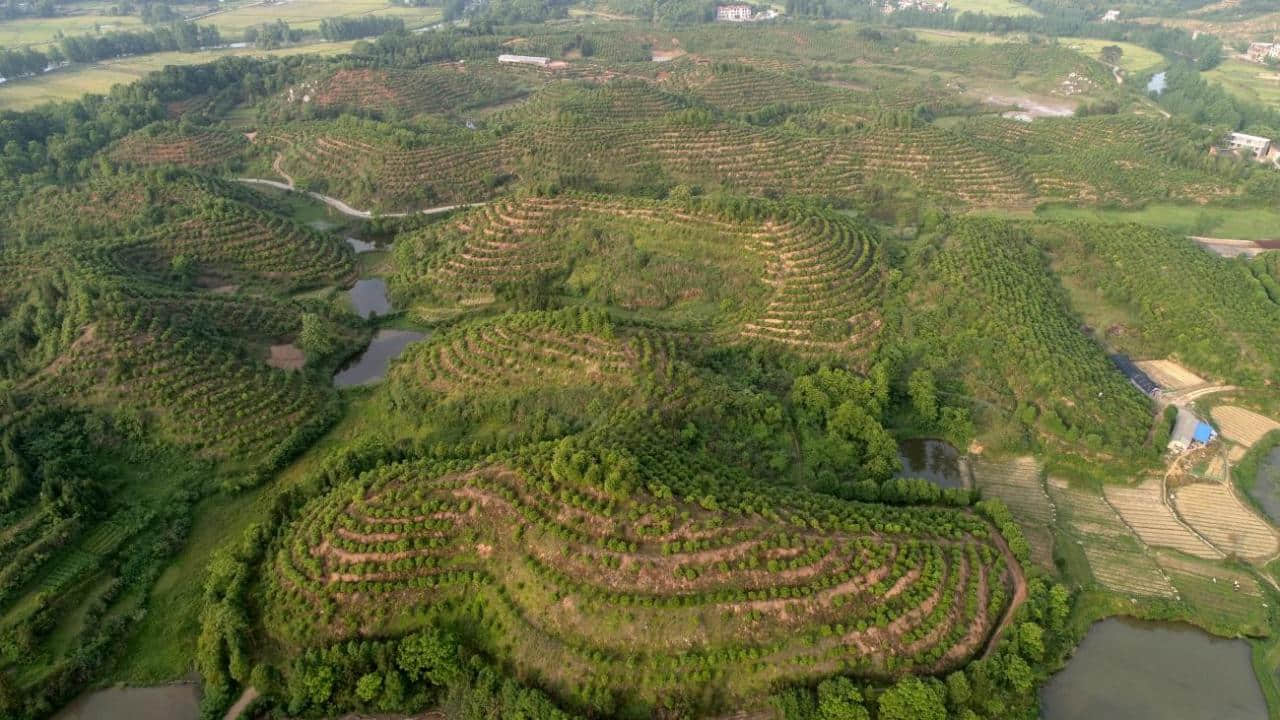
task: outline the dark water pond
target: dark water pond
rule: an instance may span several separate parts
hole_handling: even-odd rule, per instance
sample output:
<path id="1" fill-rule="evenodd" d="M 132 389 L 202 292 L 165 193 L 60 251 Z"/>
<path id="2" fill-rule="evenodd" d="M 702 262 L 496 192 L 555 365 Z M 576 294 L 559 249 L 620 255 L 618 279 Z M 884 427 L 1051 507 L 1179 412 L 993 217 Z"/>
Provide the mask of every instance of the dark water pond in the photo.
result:
<path id="1" fill-rule="evenodd" d="M 167 686 L 134 688 L 111 688 L 83 694 L 54 716 L 52 720 L 196 720 L 199 716 L 199 690 L 193 683 Z"/>
<path id="2" fill-rule="evenodd" d="M 1280 445 L 1273 448 L 1260 462 L 1256 480 L 1249 492 L 1250 496 L 1255 500 L 1272 522 L 1280 524 Z"/>
<path id="3" fill-rule="evenodd" d="M 1227 640 L 1213 637 L 1191 626 L 1113 618 L 1094 623 L 1065 669 L 1053 677 L 1041 692 L 1042 719 L 1051 720 L 1266 720 L 1267 707 L 1251 666 L 1249 645 L 1242 640 Z"/>
<path id="4" fill-rule="evenodd" d="M 933 439 L 910 439 L 902 441 L 899 445 L 899 457 L 904 467 L 898 476 L 924 478 L 943 488 L 963 488 L 969 486 L 968 468 L 959 451 L 944 441 Z"/>
<path id="5" fill-rule="evenodd" d="M 385 280 L 381 278 L 360 279 L 349 291 L 349 296 L 356 313 L 363 317 L 368 317 L 371 313 L 375 315 L 385 315 L 391 311 L 391 305 L 387 293 L 387 288 Z"/>
<path id="6" fill-rule="evenodd" d="M 375 382 L 383 378 L 392 360 L 399 356 L 409 344 L 427 337 L 422 333 L 410 331 L 384 329 L 377 332 L 367 349 L 349 365 L 334 375 L 334 385 L 340 388 L 356 386 Z"/>
<path id="7" fill-rule="evenodd" d="M 1158 94 L 1162 93 L 1166 87 L 1166 72 L 1162 71 L 1153 75 L 1146 88 L 1147 92 L 1155 92 Z"/>

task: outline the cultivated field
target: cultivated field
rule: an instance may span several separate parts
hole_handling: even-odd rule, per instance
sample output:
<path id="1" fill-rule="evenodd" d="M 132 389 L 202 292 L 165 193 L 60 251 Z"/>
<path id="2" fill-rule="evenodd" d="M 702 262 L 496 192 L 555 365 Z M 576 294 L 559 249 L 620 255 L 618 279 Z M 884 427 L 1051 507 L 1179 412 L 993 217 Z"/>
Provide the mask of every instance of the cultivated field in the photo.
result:
<path id="1" fill-rule="evenodd" d="M 1280 428 L 1280 424 L 1267 417 L 1243 408 L 1232 406 L 1217 406 L 1211 410 L 1210 415 L 1224 438 L 1237 443 L 1246 448 L 1250 447 L 1268 433 Z"/>
<path id="2" fill-rule="evenodd" d="M 1065 531 L 1066 541 L 1075 542 L 1081 546 L 1094 577 L 1101 585 L 1116 592 L 1142 596 L 1171 597 L 1177 592 L 1167 576 L 1155 562 L 1151 554 L 1124 523 L 1116 512 L 1101 495 L 1093 491 L 1072 488 L 1063 480 L 1050 478 L 1048 482 L 1049 493 L 1059 513 L 1059 527 Z"/>
<path id="3" fill-rule="evenodd" d="M 1134 363 L 1155 382 L 1167 391 L 1178 391 L 1206 384 L 1205 380 L 1184 367 L 1171 360 L 1149 360 Z"/>
<path id="4" fill-rule="evenodd" d="M 1041 475 L 1042 469 L 1034 458 L 1025 457 L 999 461 L 978 457 L 972 461 L 974 477 L 977 487 L 985 497 L 999 498 L 1010 508 L 1031 548 L 1033 560 L 1043 567 L 1053 569 L 1053 539 L 1051 530 L 1055 520 L 1055 511 L 1045 490 Z"/>
<path id="5" fill-rule="evenodd" d="M 1268 560 L 1280 550 L 1275 531 L 1251 509 L 1242 504 L 1228 483 L 1195 483 L 1177 489 L 1174 493 L 1174 506 L 1180 516 L 1193 528 L 1223 552 L 1251 561 Z"/>
<path id="6" fill-rule="evenodd" d="M 1104 492 L 1106 499 L 1115 509 L 1123 520 L 1138 536 L 1146 544 L 1173 548 L 1191 555 L 1208 559 L 1219 559 L 1225 555 L 1212 547 L 1178 520 L 1164 499 L 1161 481 L 1157 478 L 1151 478 L 1134 487 L 1106 486 Z"/>

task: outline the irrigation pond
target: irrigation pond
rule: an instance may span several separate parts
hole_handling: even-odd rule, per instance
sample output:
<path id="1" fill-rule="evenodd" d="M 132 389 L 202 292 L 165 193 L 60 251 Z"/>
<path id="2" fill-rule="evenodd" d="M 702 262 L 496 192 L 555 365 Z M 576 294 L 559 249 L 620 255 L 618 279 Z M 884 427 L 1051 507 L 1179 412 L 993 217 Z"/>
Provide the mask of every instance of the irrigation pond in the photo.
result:
<path id="1" fill-rule="evenodd" d="M 1064 670 L 1053 677 L 1041 692 L 1042 719 L 1047 720 L 1263 720 L 1268 717 L 1265 701 L 1252 668 L 1250 647 L 1245 641 L 1216 638 L 1190 625 L 1146 622 L 1123 618 L 1113 618 L 1094 623 Z"/>
<path id="2" fill-rule="evenodd" d="M 923 478 L 943 488 L 965 488 L 971 486 L 968 462 L 956 448 L 942 440 L 923 438 L 903 440 L 899 444 L 899 455 L 903 468 L 899 475 L 903 477 L 914 477 Z"/>
<path id="3" fill-rule="evenodd" d="M 196 720 L 199 716 L 199 688 L 193 682 L 153 687 L 117 687 L 88 692 L 78 697 L 54 716 L 52 720 Z"/>
<path id="4" fill-rule="evenodd" d="M 344 388 L 368 384 L 379 381 L 384 377 L 391 362 L 402 353 L 408 345 L 426 337 L 424 333 L 413 331 L 384 329 L 377 332 L 367 348 L 351 363 L 334 376 L 335 387 Z"/>

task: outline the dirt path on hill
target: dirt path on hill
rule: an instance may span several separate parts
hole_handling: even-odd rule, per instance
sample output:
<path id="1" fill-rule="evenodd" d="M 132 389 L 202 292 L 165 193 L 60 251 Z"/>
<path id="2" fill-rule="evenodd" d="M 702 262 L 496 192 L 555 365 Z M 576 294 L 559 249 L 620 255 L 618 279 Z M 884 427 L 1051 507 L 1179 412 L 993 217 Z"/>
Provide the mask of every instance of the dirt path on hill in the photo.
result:
<path id="1" fill-rule="evenodd" d="M 999 623 L 988 638 L 986 647 L 981 655 L 982 659 L 989 658 L 996 648 L 1001 635 L 1011 624 L 1017 611 L 1026 600 L 1028 596 L 1027 584 L 1020 565 L 1000 532 L 996 530 L 993 534 L 993 539 L 1004 555 L 1010 571 L 1012 573 L 1015 587 L 1013 596 L 1004 614 Z"/>
<path id="2" fill-rule="evenodd" d="M 242 694 L 228 710 L 224 717 L 224 720 L 237 720 L 241 714 L 260 694 L 254 687 L 246 687 Z"/>
<path id="3" fill-rule="evenodd" d="M 341 213 L 350 217 L 367 220 L 375 217 L 375 212 L 357 209 L 336 198 L 311 191 L 301 190 L 291 184 L 274 180 L 258 178 L 235 178 L 240 182 L 250 184 L 267 186 L 282 190 L 304 194 L 324 203 Z M 415 215 L 433 215 L 460 209 L 482 206 L 487 202 L 478 202 L 440 206 L 411 212 L 376 213 L 376 217 L 394 218 Z"/>

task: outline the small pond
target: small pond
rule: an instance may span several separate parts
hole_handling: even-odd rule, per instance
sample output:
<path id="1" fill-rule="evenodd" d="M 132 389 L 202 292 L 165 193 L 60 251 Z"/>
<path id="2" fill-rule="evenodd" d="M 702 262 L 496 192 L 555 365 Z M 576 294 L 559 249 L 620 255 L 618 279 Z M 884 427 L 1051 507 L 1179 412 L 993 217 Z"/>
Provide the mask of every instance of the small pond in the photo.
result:
<path id="1" fill-rule="evenodd" d="M 1160 94 L 1166 89 L 1166 72 L 1162 71 L 1152 76 L 1146 87 L 1147 92 L 1153 92 Z"/>
<path id="2" fill-rule="evenodd" d="M 1041 693 L 1042 719 L 1047 720 L 1262 720 L 1268 717 L 1265 701 L 1252 669 L 1250 647 L 1245 641 L 1215 638 L 1189 625 L 1144 622 L 1114 617 L 1094 624 L 1063 671 L 1052 677 Z"/>
<path id="3" fill-rule="evenodd" d="M 54 716 L 52 720 L 196 720 L 199 716 L 199 688 L 194 684 L 178 684 L 166 686 L 129 688 L 111 688 L 82 694 Z"/>
<path id="4" fill-rule="evenodd" d="M 346 237 L 344 241 L 351 247 L 355 253 L 359 254 L 374 251 L 380 249 L 375 243 L 361 240 L 353 237 Z"/>
<path id="5" fill-rule="evenodd" d="M 899 455 L 903 468 L 898 476 L 923 478 L 943 488 L 962 488 L 969 487 L 969 477 L 968 466 L 958 450 L 945 441 L 933 439 L 910 439 L 899 442 Z"/>
<path id="6" fill-rule="evenodd" d="M 1272 522 L 1280 524 L 1280 445 L 1271 449 L 1269 453 L 1259 461 L 1257 478 L 1248 494 L 1255 500 Z"/>
<path id="7" fill-rule="evenodd" d="M 372 315 L 385 315 L 391 311 L 391 305 L 387 293 L 386 281 L 382 278 L 359 279 L 348 293 L 355 312 L 363 318 Z"/>
<path id="8" fill-rule="evenodd" d="M 335 387 L 343 388 L 367 384 L 381 380 L 385 375 L 391 361 L 400 355 L 408 345 L 427 336 L 423 333 L 411 331 L 382 329 L 377 332 L 367 349 L 350 364 L 334 376 Z"/>

